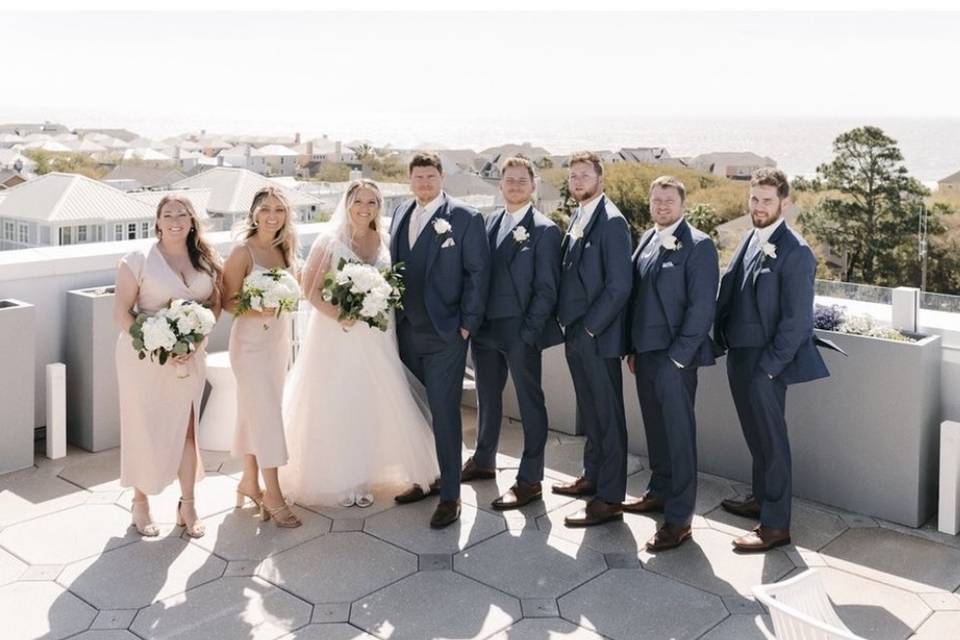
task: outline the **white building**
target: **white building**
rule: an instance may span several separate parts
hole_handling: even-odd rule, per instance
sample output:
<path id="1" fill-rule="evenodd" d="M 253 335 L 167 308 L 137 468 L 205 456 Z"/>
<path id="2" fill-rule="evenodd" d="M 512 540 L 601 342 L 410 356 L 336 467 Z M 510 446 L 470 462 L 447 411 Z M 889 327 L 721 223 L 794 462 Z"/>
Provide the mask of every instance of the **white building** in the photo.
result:
<path id="1" fill-rule="evenodd" d="M 753 172 L 762 167 L 776 168 L 777 164 L 773 159 L 750 152 L 716 152 L 697 156 L 690 161 L 689 166 L 696 169 L 732 179 L 739 180 L 749 180 Z"/>
<path id="2" fill-rule="evenodd" d="M 292 148 L 278 144 L 271 144 L 259 148 L 251 152 L 252 157 L 254 155 L 262 157 L 266 168 L 266 174 L 280 176 L 292 176 L 296 175 L 300 153 Z"/>
<path id="3" fill-rule="evenodd" d="M 78 174 L 49 173 L 5 191 L 0 206 L 0 249 L 4 250 L 145 238 L 153 236 L 155 209 L 145 202 L 108 185 Z"/>

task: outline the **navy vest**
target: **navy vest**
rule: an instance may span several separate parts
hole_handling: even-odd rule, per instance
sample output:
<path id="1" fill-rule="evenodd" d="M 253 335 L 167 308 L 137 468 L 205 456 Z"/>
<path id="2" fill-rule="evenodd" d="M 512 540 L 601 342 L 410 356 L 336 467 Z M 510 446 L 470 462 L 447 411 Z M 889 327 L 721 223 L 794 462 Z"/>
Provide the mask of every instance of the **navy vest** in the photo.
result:
<path id="1" fill-rule="evenodd" d="M 506 243 L 513 241 L 509 234 L 500 247 L 493 249 L 493 255 L 489 295 L 485 313 L 485 318 L 498 319 L 522 316 L 523 312 L 509 269 L 509 261 L 505 259 L 501 251 Z"/>
<path id="2" fill-rule="evenodd" d="M 429 242 L 429 229 L 425 228 L 416 241 L 412 249 L 409 245 L 409 226 L 412 215 L 407 215 L 395 233 L 399 234 L 397 261 L 404 263 L 403 274 L 405 289 L 401 299 L 404 308 L 397 312 L 398 320 L 405 317 L 416 327 L 433 327 L 425 305 L 426 271 Z"/>
<path id="3" fill-rule="evenodd" d="M 752 275 L 748 277 L 746 285 L 742 286 L 744 273 L 744 266 L 742 258 L 737 267 L 733 282 L 734 289 L 730 305 L 730 312 L 725 323 L 724 332 L 728 346 L 733 348 L 748 347 L 763 347 L 767 342 L 757 305 L 755 288 Z"/>
<path id="4" fill-rule="evenodd" d="M 586 314 L 587 300 L 586 290 L 580 278 L 577 263 L 573 261 L 567 262 L 567 255 L 562 255 L 561 274 L 559 288 L 557 314 L 559 322 L 564 328 L 569 327 Z M 581 237 L 577 242 L 586 242 L 585 238 Z M 573 248 L 568 244 L 566 254 Z"/>
<path id="5" fill-rule="evenodd" d="M 667 320 L 661 307 L 656 288 L 656 280 L 653 273 L 653 265 L 642 278 L 640 274 L 644 265 L 641 258 L 635 268 L 635 277 L 640 278 L 638 290 L 634 297 L 632 312 L 633 324 L 631 331 L 632 345 L 636 353 L 641 353 L 669 348 L 673 338 Z"/>

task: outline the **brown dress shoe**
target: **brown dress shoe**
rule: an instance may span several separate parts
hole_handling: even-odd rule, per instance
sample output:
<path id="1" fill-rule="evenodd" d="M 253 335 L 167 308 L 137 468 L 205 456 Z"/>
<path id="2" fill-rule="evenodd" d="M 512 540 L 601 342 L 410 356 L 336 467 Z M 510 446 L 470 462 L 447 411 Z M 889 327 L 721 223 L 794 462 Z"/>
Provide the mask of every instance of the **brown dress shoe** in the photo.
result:
<path id="1" fill-rule="evenodd" d="M 578 477 L 574 482 L 568 483 L 557 483 L 552 485 L 551 489 L 553 493 L 557 494 L 577 497 L 594 495 L 596 492 L 595 484 L 584 477 Z"/>
<path id="2" fill-rule="evenodd" d="M 647 490 L 639 500 L 623 503 L 623 509 L 625 512 L 638 513 L 651 513 L 655 512 L 659 513 L 664 511 L 665 504 L 664 500 L 653 495 L 653 494 Z"/>
<path id="3" fill-rule="evenodd" d="M 791 542 L 789 529 L 776 529 L 759 525 L 751 532 L 734 540 L 733 543 L 737 551 L 748 553 L 753 552 L 765 552 L 777 547 L 787 545 Z"/>
<path id="4" fill-rule="evenodd" d="M 439 480 L 435 480 L 429 487 L 429 491 L 425 491 L 418 485 L 414 485 L 409 489 L 403 493 L 394 497 L 395 502 L 399 504 L 407 504 L 416 502 L 431 496 L 439 494 Z"/>
<path id="5" fill-rule="evenodd" d="M 669 524 L 664 524 L 646 544 L 646 549 L 653 552 L 658 551 L 662 551 L 675 548 L 679 546 L 685 541 L 691 538 L 692 534 L 691 527 L 687 525 L 683 527 Z"/>
<path id="6" fill-rule="evenodd" d="M 756 519 L 760 518 L 761 506 L 754 496 L 750 495 L 743 499 L 725 499 L 720 503 L 723 509 L 735 515 L 747 518 Z"/>
<path id="7" fill-rule="evenodd" d="M 568 527 L 589 527 L 623 519 L 623 511 L 621 503 L 610 503 L 598 498 L 594 498 L 588 502 L 585 509 L 581 510 L 570 516 L 565 517 L 564 524 Z"/>
<path id="8" fill-rule="evenodd" d="M 466 462 L 461 472 L 461 482 L 469 482 L 475 480 L 492 479 L 496 479 L 496 469 L 484 469 L 479 467 L 471 456 Z"/>
<path id="9" fill-rule="evenodd" d="M 430 521 L 430 527 L 436 529 L 444 528 L 457 521 L 460 516 L 461 506 L 460 499 L 455 500 L 439 502 Z"/>
<path id="10" fill-rule="evenodd" d="M 528 483 L 518 479 L 514 486 L 510 488 L 507 492 L 500 497 L 494 500 L 490 505 L 497 510 L 506 510 L 520 508 L 534 501 L 542 500 L 542 486 L 540 482 L 532 483 Z"/>

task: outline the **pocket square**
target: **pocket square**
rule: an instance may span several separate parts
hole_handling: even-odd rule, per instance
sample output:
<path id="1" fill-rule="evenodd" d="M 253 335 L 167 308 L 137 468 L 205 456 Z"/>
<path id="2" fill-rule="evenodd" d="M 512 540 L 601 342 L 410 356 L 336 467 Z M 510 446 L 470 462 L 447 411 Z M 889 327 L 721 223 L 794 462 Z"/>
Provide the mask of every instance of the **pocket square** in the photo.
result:
<path id="1" fill-rule="evenodd" d="M 770 273 L 772 269 L 768 268 L 762 268 L 759 273 L 761 274 Z"/>
<path id="2" fill-rule="evenodd" d="M 663 263 L 661 268 L 663 269 L 667 269 L 674 268 L 674 263 L 673 263 L 669 261 Z"/>
<path id="3" fill-rule="evenodd" d="M 456 245 L 456 244 L 453 238 L 449 238 L 441 244 L 441 249 L 452 247 Z"/>
<path id="4" fill-rule="evenodd" d="M 585 250 L 587 248 L 590 248 L 592 243 L 588 241 L 584 246 Z"/>

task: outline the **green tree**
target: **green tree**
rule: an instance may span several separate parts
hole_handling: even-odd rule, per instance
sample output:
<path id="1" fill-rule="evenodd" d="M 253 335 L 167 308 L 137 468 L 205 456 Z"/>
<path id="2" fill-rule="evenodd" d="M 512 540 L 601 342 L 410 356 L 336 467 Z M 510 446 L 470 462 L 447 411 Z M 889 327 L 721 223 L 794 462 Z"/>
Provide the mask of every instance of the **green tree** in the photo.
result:
<path id="1" fill-rule="evenodd" d="M 817 167 L 817 177 L 825 188 L 839 192 L 819 199 L 817 205 L 801 214 L 800 222 L 805 231 L 831 247 L 834 252 L 845 257 L 840 280 L 882 285 L 899 285 L 903 276 L 903 261 L 907 245 L 915 245 L 920 200 L 929 193 L 920 182 L 909 176 L 896 142 L 877 127 L 865 126 L 840 134 L 833 143 L 834 159 Z M 935 211 L 930 226 L 930 234 L 935 235 L 943 231 Z"/>
<path id="2" fill-rule="evenodd" d="M 37 174 L 42 175 L 52 172 L 71 173 L 83 175 L 95 179 L 100 179 L 108 172 L 108 168 L 101 165 L 87 155 L 76 153 L 53 153 L 38 149 L 25 150 L 24 155 L 33 160 L 37 163 Z"/>
<path id="3" fill-rule="evenodd" d="M 691 225 L 703 232 L 711 236 L 715 241 L 719 239 L 717 227 L 725 221 L 719 216 L 711 205 L 701 203 L 690 206 L 686 209 L 685 216 Z"/>
<path id="4" fill-rule="evenodd" d="M 329 182 L 344 182 L 349 179 L 350 169 L 348 165 L 340 163 L 326 162 L 322 162 L 317 172 L 313 178 L 314 181 Z"/>

